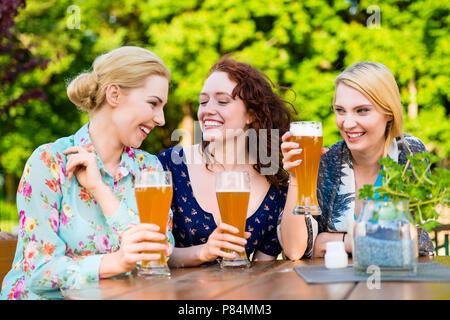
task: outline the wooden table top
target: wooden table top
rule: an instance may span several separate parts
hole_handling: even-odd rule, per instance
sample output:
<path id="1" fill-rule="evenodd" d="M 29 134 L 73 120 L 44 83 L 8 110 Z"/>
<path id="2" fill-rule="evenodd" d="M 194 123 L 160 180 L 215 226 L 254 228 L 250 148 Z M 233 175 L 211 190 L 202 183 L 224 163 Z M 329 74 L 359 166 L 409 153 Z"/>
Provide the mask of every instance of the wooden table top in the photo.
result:
<path id="1" fill-rule="evenodd" d="M 325 284 L 308 284 L 293 270 L 293 266 L 314 265 L 324 265 L 324 258 L 315 258 L 296 261 L 280 260 L 268 262 L 252 262 L 251 267 L 244 270 L 221 270 L 218 265 L 206 266 L 191 268 L 171 268 L 171 278 L 159 278 L 149 279 L 139 278 L 134 274 L 110 279 L 106 279 L 84 285 L 80 288 L 66 291 L 64 295 L 66 299 L 77 300 L 108 300 L 112 299 L 127 300 L 297 300 L 308 299 L 313 300 L 380 299 L 384 300 L 397 299 L 450 299 L 450 282 L 443 283 L 431 282 L 381 282 L 381 288 L 370 290 L 365 282 L 352 282 Z M 435 257 L 420 257 L 419 262 L 432 262 Z"/>

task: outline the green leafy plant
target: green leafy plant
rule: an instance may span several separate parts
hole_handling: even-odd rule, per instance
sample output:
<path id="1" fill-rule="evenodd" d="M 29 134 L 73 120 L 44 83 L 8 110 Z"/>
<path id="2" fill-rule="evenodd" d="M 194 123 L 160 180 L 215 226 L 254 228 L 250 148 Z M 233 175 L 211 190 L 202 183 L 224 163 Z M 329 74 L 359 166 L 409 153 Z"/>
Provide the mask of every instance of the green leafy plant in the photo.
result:
<path id="1" fill-rule="evenodd" d="M 382 166 L 381 173 L 383 177 L 383 182 L 382 186 L 376 188 L 372 185 L 365 185 L 359 191 L 359 199 L 370 198 L 374 198 L 375 192 L 377 192 L 383 197 L 387 197 L 392 200 L 399 199 L 409 199 L 409 209 L 413 214 L 417 224 L 429 232 L 435 227 L 439 225 L 438 219 L 439 215 L 443 208 L 449 205 L 450 199 L 450 171 L 446 169 L 435 168 L 432 173 L 430 169 L 433 163 L 439 162 L 440 158 L 428 152 L 423 152 L 411 156 L 407 156 L 408 160 L 406 164 L 402 165 L 389 158 L 384 158 L 379 161 Z"/>

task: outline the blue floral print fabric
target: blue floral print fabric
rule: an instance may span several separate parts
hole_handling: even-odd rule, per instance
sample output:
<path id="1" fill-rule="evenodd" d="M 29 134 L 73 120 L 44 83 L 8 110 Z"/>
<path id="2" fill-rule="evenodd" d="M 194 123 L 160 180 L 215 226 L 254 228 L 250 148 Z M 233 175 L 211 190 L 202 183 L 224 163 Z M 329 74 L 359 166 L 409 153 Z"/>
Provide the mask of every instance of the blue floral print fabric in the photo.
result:
<path id="1" fill-rule="evenodd" d="M 347 232 L 347 227 L 346 222 L 348 218 L 354 216 L 355 206 L 355 181 L 350 151 L 343 139 L 332 146 L 326 154 L 322 155 L 319 170 L 317 191 L 318 201 L 322 211 L 320 216 L 315 217 L 318 223 L 319 232 Z M 407 160 L 406 155 L 420 153 L 426 150 L 424 145 L 421 140 L 415 137 L 404 134 L 402 140 L 400 137 L 393 140 L 386 155 L 400 164 L 406 164 Z M 419 254 L 424 255 L 432 254 L 434 249 L 433 244 L 427 232 L 418 226 L 418 236 Z"/>
<path id="2" fill-rule="evenodd" d="M 161 152 L 158 157 L 164 168 L 172 172 L 173 186 L 173 198 L 172 202 L 173 222 L 173 233 L 176 247 L 186 247 L 204 244 L 217 226 L 211 213 L 204 211 L 197 202 L 194 196 L 184 154 L 182 147 L 173 147 Z M 246 225 L 246 231 L 251 232 L 251 236 L 248 240 L 245 248 L 248 257 L 257 250 L 268 255 L 276 256 L 281 252 L 281 248 L 277 238 L 277 233 L 276 229 L 278 217 L 286 202 L 287 188 L 283 187 L 278 190 L 271 185 L 269 190 L 257 211 L 247 218 Z"/>

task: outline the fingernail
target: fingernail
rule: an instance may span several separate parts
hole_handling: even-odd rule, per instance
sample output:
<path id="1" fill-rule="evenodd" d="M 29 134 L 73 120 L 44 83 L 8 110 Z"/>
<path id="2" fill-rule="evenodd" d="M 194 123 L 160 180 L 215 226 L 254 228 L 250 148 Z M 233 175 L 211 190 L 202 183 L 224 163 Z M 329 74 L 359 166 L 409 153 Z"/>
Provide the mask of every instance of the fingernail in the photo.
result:
<path id="1" fill-rule="evenodd" d="M 302 148 L 300 148 L 296 150 L 296 153 L 301 153 L 302 152 Z"/>
<path id="2" fill-rule="evenodd" d="M 296 163 L 299 164 L 303 161 L 300 159 L 301 160 L 297 160 Z"/>
<path id="3" fill-rule="evenodd" d="M 298 148 L 299 146 L 299 144 L 298 143 L 294 143 L 294 148 Z"/>

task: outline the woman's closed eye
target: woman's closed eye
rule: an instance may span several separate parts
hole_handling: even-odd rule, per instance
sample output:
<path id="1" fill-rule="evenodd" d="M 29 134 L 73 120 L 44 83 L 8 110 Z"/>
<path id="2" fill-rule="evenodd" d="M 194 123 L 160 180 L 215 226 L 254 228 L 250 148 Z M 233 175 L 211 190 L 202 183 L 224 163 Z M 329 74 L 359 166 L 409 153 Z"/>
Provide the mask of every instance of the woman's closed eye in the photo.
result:
<path id="1" fill-rule="evenodd" d="M 153 109 L 153 107 L 157 107 L 158 103 L 159 102 L 153 101 L 148 101 L 146 102 L 152 106 Z"/>
<path id="2" fill-rule="evenodd" d="M 215 95 L 215 99 L 218 105 L 226 105 L 230 103 L 231 99 L 231 98 L 228 94 L 222 93 Z"/>

